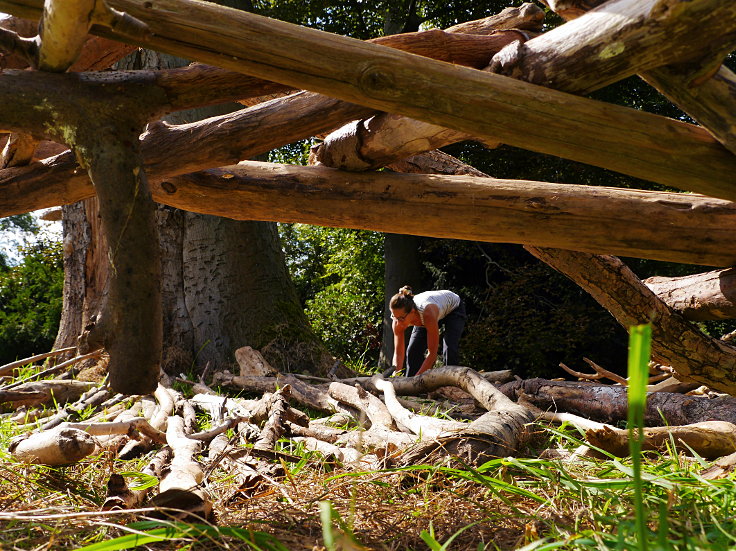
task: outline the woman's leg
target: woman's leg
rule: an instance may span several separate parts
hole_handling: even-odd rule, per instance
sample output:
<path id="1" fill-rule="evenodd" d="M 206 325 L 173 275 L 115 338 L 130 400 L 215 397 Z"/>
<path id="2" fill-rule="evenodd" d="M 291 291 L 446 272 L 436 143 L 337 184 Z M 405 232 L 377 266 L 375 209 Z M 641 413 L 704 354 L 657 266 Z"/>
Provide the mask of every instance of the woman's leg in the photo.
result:
<path id="1" fill-rule="evenodd" d="M 443 359 L 445 365 L 459 365 L 459 343 L 464 327 L 467 316 L 466 315 L 464 303 L 462 301 L 459 306 L 449 314 L 442 320 L 444 326 L 443 341 Z"/>
<path id="2" fill-rule="evenodd" d="M 427 347 L 427 335 L 425 327 L 413 327 L 407 348 L 406 359 L 406 376 L 414 376 L 420 368 L 425 358 L 425 354 Z"/>

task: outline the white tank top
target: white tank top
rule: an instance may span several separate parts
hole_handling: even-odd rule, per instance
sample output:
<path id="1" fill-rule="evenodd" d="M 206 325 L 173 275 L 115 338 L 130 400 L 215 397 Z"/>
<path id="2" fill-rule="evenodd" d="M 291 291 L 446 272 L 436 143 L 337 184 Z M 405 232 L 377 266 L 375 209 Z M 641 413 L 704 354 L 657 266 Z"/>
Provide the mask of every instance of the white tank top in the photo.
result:
<path id="1" fill-rule="evenodd" d="M 459 296 L 453 292 L 448 290 L 437 290 L 420 293 L 414 296 L 414 301 L 423 326 L 424 322 L 423 316 L 425 307 L 429 304 L 435 304 L 438 308 L 439 312 L 438 317 L 438 321 L 442 319 L 460 305 L 461 300 Z"/>

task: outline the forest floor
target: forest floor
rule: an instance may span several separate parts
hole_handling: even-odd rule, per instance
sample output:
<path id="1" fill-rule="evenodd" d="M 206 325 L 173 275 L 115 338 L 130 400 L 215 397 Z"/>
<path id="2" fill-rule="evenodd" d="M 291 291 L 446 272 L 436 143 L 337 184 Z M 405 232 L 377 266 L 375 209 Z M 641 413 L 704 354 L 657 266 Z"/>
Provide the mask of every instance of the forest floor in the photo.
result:
<path id="1" fill-rule="evenodd" d="M 585 436 L 573 426 L 536 422 L 528 426 L 526 445 L 512 457 L 498 457 L 473 468 L 450 456 L 441 464 L 420 464 L 397 468 L 374 469 L 373 462 L 361 470 L 360 463 L 344 464 L 283 437 L 274 448 L 277 454 L 268 461 L 280 474 L 266 477 L 251 487 L 244 487 L 231 471 L 201 455 L 194 458 L 204 467 L 202 490 L 212 505 L 212 514 L 205 519 L 189 514 L 185 523 L 146 506 L 131 510 L 100 511 L 108 495 L 108 483 L 112 474 L 122 475 L 131 487 L 152 478 L 141 475 L 156 453 L 155 448 L 134 459 L 122 460 L 112 450 L 103 450 L 70 465 L 54 467 L 20 463 L 7 450 L 12 439 L 29 428 L 11 420 L 10 412 L 0 422 L 0 550 L 81 549 L 89 550 L 144 549 L 382 550 L 643 549 L 641 538 L 648 540 L 651 549 L 736 549 L 736 486 L 733 474 L 717 480 L 706 480 L 700 475 L 712 463 L 670 448 L 642 455 L 643 495 L 637 496 L 630 458 L 617 458 L 607 454 L 579 455 Z M 638 535 L 635 514 L 637 509 L 646 516 L 646 532 Z"/>

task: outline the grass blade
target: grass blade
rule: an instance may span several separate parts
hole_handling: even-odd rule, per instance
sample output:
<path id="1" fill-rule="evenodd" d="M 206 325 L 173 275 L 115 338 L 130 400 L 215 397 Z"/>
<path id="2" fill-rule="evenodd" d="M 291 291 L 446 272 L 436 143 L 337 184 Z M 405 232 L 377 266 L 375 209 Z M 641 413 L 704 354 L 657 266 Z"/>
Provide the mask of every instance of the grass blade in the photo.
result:
<path id="1" fill-rule="evenodd" d="M 632 462 L 637 537 L 640 550 L 647 551 L 647 513 L 643 498 L 643 482 L 641 472 L 641 451 L 643 439 L 644 415 L 646 400 L 646 393 L 651 343 L 651 325 L 645 324 L 632 327 L 630 334 L 628 364 L 628 416 L 629 446 Z"/>

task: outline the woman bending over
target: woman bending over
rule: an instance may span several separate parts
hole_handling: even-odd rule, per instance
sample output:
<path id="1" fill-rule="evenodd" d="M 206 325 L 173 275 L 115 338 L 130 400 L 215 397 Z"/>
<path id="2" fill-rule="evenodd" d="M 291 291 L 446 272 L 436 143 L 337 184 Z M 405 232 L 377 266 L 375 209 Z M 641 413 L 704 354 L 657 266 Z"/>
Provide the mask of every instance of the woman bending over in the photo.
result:
<path id="1" fill-rule="evenodd" d="M 402 375 L 406 353 L 406 376 L 420 375 L 434 366 L 438 354 L 439 336 L 439 327 L 444 326 L 443 341 L 443 357 L 444 365 L 457 365 L 459 360 L 459 341 L 465 324 L 466 316 L 464 303 L 458 295 L 448 290 L 429 291 L 414 295 L 410 287 L 404 286 L 391 299 L 390 304 L 394 341 L 394 354 L 393 359 L 394 375 Z M 404 339 L 405 331 L 410 325 L 413 329 L 405 352 Z"/>

